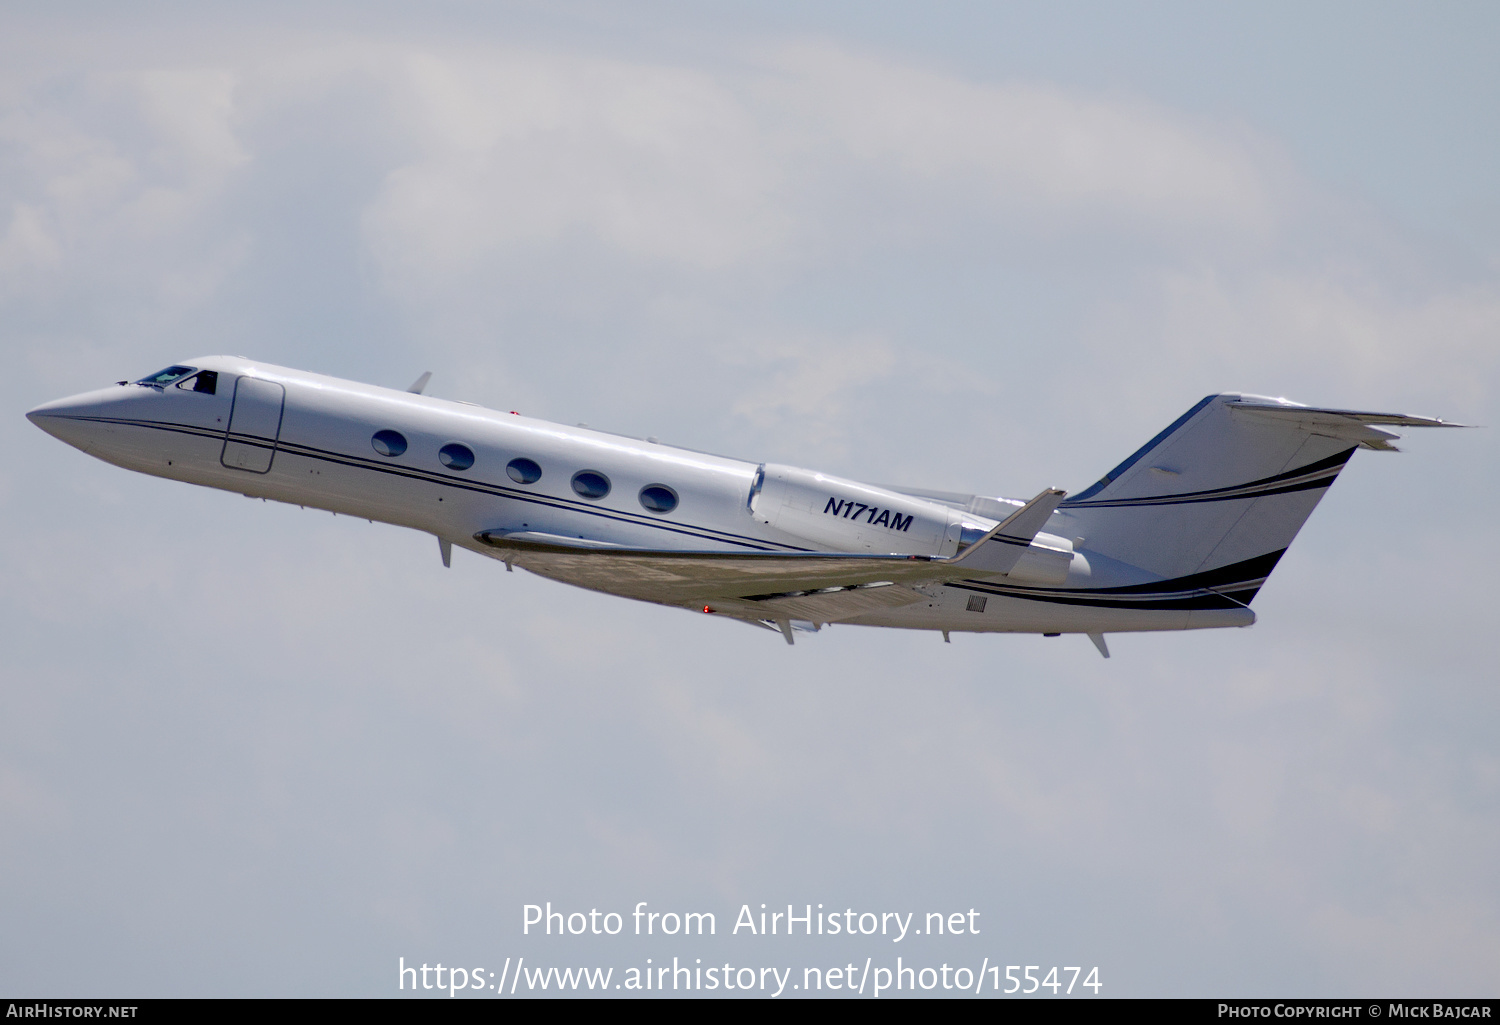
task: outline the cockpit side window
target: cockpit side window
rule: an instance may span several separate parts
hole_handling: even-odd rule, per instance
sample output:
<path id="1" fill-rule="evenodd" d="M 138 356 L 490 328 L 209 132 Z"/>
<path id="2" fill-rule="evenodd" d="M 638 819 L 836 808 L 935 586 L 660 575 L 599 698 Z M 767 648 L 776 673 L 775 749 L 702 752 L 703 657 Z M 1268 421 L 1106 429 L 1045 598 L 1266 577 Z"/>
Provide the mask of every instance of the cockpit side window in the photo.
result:
<path id="1" fill-rule="evenodd" d="M 160 387 L 170 384 L 183 378 L 194 372 L 197 368 L 181 365 L 175 365 L 166 368 L 156 373 L 138 380 L 137 384 Z"/>
<path id="2" fill-rule="evenodd" d="M 196 393 L 212 395 L 216 394 L 217 379 L 218 375 L 216 371 L 204 370 L 193 376 L 178 381 L 176 387 L 183 390 L 189 390 Z"/>

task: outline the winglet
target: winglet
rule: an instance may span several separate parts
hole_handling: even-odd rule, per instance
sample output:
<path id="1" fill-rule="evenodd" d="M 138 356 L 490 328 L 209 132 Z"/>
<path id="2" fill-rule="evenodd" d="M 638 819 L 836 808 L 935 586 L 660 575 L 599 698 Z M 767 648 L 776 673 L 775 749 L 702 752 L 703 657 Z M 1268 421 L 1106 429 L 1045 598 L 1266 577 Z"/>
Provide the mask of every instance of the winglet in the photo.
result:
<path id="1" fill-rule="evenodd" d="M 1066 494 L 1063 490 L 1047 488 L 961 553 L 943 561 L 951 565 L 960 565 L 967 570 L 986 573 L 1007 573 L 1013 569 L 1035 537 L 1050 518 Z"/>
<path id="2" fill-rule="evenodd" d="M 418 394 L 422 394 L 425 388 L 431 379 L 432 373 L 428 371 L 422 374 L 407 390 L 409 393 Z"/>

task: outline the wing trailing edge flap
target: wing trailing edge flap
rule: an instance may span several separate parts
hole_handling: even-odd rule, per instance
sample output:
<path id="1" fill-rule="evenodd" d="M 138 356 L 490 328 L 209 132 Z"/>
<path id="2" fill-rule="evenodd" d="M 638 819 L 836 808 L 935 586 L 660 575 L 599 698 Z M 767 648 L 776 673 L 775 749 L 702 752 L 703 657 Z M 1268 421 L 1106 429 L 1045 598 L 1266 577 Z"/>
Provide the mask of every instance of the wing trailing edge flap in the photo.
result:
<path id="1" fill-rule="evenodd" d="M 1310 433 L 1345 440 L 1373 450 L 1396 451 L 1391 442 L 1400 436 L 1380 429 L 1373 425 L 1408 427 L 1462 427 L 1467 426 L 1435 418 L 1388 413 L 1303 406 L 1265 402 L 1240 401 L 1228 401 L 1228 407 L 1241 416 L 1298 427 Z"/>
<path id="2" fill-rule="evenodd" d="M 908 586 L 885 581 L 855 586 L 832 588 L 809 592 L 760 596 L 718 600 L 712 611 L 755 619 L 765 619 L 779 622 L 797 620 L 815 623 L 831 623 L 922 601 L 927 596 Z"/>
<path id="3" fill-rule="evenodd" d="M 856 553 L 679 551 L 600 546 L 596 541 L 491 529 L 474 534 L 476 540 L 496 550 L 503 561 L 543 575 L 585 587 L 647 600 L 685 605 L 724 604 L 726 614 L 830 622 L 921 600 L 907 585 L 1005 573 L 1014 567 L 1066 493 L 1048 488 L 959 554 L 948 558 L 924 555 L 873 555 Z"/>

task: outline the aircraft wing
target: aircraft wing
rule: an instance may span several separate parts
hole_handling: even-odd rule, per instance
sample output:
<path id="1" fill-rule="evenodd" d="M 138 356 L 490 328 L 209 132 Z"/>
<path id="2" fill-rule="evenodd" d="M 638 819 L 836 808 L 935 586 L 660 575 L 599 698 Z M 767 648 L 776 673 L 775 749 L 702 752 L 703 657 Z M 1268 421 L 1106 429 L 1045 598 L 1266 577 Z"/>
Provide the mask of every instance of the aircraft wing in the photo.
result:
<path id="1" fill-rule="evenodd" d="M 571 544 L 514 537 L 497 531 L 483 531 L 475 538 L 500 552 L 503 561 L 542 575 L 593 589 L 659 602 L 697 606 L 717 602 L 755 603 L 831 589 L 847 589 L 869 584 L 931 581 L 944 577 L 945 560 L 930 556 L 760 552 L 736 553 L 593 547 L 586 542 Z M 788 618 L 810 618 L 788 613 Z"/>
<path id="2" fill-rule="evenodd" d="M 745 618 L 831 622 L 923 599 L 910 585 L 1009 572 L 1065 494 L 1049 488 L 955 557 L 812 552 L 709 552 L 629 548 L 530 532 L 480 531 L 474 538 L 497 551 L 504 562 L 574 585 L 648 601 L 707 609 Z"/>

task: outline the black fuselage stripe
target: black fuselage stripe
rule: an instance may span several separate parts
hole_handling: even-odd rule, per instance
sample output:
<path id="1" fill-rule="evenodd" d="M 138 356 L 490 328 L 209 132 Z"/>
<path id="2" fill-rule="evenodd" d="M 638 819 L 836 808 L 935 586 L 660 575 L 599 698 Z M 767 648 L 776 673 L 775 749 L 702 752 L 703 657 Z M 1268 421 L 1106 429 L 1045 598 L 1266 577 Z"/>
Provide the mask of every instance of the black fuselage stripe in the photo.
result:
<path id="1" fill-rule="evenodd" d="M 1330 487 L 1336 479 L 1337 473 L 1280 486 L 1254 490 L 1242 490 L 1225 494 L 1204 494 L 1200 498 L 1192 495 L 1172 496 L 1157 496 L 1128 499 L 1118 499 L 1084 503 L 1073 507 L 1088 509 L 1121 508 L 1193 504 L 1257 499 L 1270 496 Z"/>
<path id="2" fill-rule="evenodd" d="M 1242 590 L 1204 591 L 1132 598 L 1121 596 L 1112 597 L 1093 592 L 1070 594 L 1062 592 L 1041 593 L 1029 592 L 1024 593 L 988 586 L 971 581 L 963 581 L 946 585 L 958 589 L 1018 600 L 1115 610 L 1154 611 L 1229 609 L 1249 606 L 1260 585 L 1248 587 Z"/>
<path id="3" fill-rule="evenodd" d="M 1250 491 L 1284 483 L 1301 482 L 1314 475 L 1326 474 L 1329 485 L 1353 455 L 1356 448 L 1352 447 L 1325 458 L 1278 474 L 1237 485 L 1175 495 L 1145 496 L 1127 499 L 1105 499 L 1097 501 L 1084 500 L 1092 490 L 1060 504 L 1074 508 L 1099 508 L 1141 504 L 1171 504 L 1188 501 L 1209 501 L 1221 498 L 1259 497 L 1263 494 L 1281 494 L 1283 490 Z"/>
<path id="4" fill-rule="evenodd" d="M 1185 576 L 1142 584 L 1090 589 L 1048 589 L 977 580 L 966 580 L 948 585 L 965 590 L 1014 599 L 1115 609 L 1161 609 L 1226 608 L 1248 606 L 1287 550 L 1282 549 L 1242 561 Z"/>

